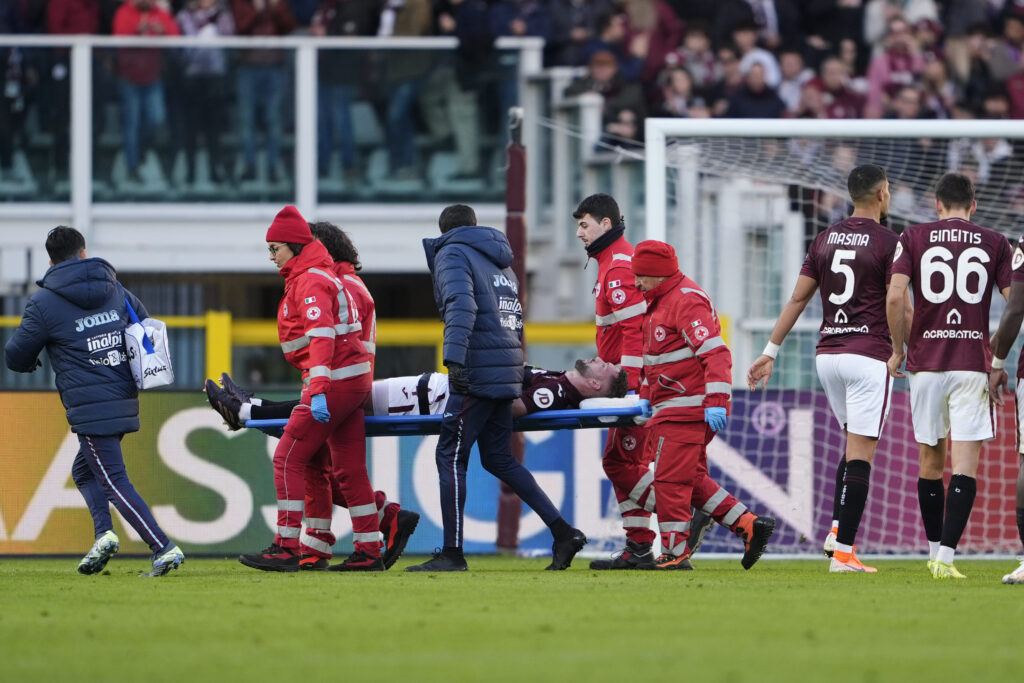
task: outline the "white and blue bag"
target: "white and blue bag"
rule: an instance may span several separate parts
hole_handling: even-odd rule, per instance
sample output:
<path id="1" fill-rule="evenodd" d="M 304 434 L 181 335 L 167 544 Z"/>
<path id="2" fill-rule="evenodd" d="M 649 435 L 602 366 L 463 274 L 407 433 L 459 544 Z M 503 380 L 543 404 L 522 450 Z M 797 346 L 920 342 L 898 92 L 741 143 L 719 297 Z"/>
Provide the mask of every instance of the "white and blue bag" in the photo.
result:
<path id="1" fill-rule="evenodd" d="M 135 382 L 139 390 L 149 389 L 172 384 L 174 377 L 169 351 L 166 324 L 162 321 L 149 317 L 142 324 L 126 296 L 125 301 L 131 323 L 125 329 L 124 338 L 129 365 Z"/>

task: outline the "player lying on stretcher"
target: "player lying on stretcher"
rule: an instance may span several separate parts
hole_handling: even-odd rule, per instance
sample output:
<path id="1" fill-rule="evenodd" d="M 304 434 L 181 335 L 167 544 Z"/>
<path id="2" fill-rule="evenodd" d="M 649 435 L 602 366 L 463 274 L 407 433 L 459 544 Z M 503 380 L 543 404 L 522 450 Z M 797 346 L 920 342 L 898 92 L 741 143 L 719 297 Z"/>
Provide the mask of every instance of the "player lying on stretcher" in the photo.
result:
<path id="1" fill-rule="evenodd" d="M 573 369 L 566 371 L 554 371 L 525 366 L 522 396 L 512 405 L 515 417 L 544 410 L 578 409 L 582 400 L 592 398 L 622 398 L 627 392 L 626 372 L 614 364 L 594 358 L 588 360 L 578 359 Z M 443 411 L 448 395 L 448 375 L 443 373 L 430 372 L 419 376 L 405 376 L 374 381 L 370 398 L 365 406 L 366 416 L 432 415 Z M 259 398 L 236 384 L 227 373 L 222 373 L 220 386 L 212 379 L 206 379 L 205 390 L 210 404 L 223 418 L 231 431 L 242 429 L 248 419 L 287 419 L 299 401 L 271 401 Z"/>
<path id="2" fill-rule="evenodd" d="M 522 397 L 514 402 L 513 410 L 515 417 L 546 410 L 579 409 L 584 400 L 625 397 L 627 389 L 627 374 L 617 365 L 594 358 L 588 360 L 578 359 L 570 371 L 554 371 L 525 366 Z M 443 373 L 429 372 L 419 376 L 405 376 L 374 381 L 370 399 L 365 407 L 367 416 L 433 415 L 442 413 L 448 397 L 448 375 Z M 224 419 L 231 431 L 242 429 L 248 419 L 287 419 L 298 400 L 278 402 L 261 399 L 236 384 L 227 373 L 222 373 L 221 386 L 211 379 L 206 380 L 205 389 L 210 404 Z M 714 520 L 701 510 L 694 510 L 691 529 L 691 557 L 696 552 Z"/>

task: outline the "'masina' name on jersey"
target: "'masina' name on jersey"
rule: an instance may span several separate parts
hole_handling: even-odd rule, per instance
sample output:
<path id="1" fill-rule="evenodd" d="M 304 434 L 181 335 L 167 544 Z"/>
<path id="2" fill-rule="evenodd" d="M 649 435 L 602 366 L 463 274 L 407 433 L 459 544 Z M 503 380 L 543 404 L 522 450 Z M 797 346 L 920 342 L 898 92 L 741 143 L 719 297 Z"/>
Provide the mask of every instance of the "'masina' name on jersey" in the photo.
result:
<path id="1" fill-rule="evenodd" d="M 522 399 L 525 405 L 527 414 L 545 410 L 561 410 L 578 408 L 583 397 L 576 388 L 566 377 L 566 372 L 549 371 L 527 366 L 524 372 Z"/>
<path id="2" fill-rule="evenodd" d="M 914 306 L 913 325 L 907 341 L 908 351 L 906 367 L 908 371 L 947 371 L 960 370 L 986 372 L 990 361 L 989 336 L 989 315 L 993 286 L 1001 290 L 1011 285 L 1011 250 L 1008 240 L 1000 234 L 959 218 L 950 218 L 936 222 L 911 226 L 902 233 L 891 272 L 907 275 L 912 283 Z"/>
<path id="3" fill-rule="evenodd" d="M 884 361 L 890 357 L 892 349 L 886 314 L 885 298 L 890 266 L 899 238 L 894 232 L 871 219 L 850 217 L 831 226 L 816 237 L 810 247 L 800 274 L 814 279 L 819 285 L 823 314 L 817 353 L 824 354 L 852 353 Z"/>

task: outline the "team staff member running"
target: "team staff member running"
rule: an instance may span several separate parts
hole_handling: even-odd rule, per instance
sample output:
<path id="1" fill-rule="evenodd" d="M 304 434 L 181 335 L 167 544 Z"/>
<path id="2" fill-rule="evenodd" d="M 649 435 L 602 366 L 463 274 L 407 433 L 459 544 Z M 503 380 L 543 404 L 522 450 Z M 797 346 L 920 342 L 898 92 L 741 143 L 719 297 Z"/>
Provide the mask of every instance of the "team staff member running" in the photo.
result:
<path id="1" fill-rule="evenodd" d="M 61 226 L 49 231 L 45 245 L 52 265 L 38 284 L 42 289 L 31 296 L 20 324 L 6 346 L 6 366 L 16 372 L 32 372 L 38 368 L 38 355 L 45 347 L 56 376 L 56 384 L 72 431 L 77 434 L 80 446 L 72 467 L 73 481 L 87 504 L 95 526 L 95 544 L 77 566 L 81 574 L 98 574 L 119 549 L 119 539 L 111 527 L 110 502 L 154 552 L 150 576 L 163 576 L 184 562 L 184 554 L 163 532 L 126 474 L 121 444 L 124 434 L 140 430 L 138 393 L 124 350 L 123 334 L 128 320 L 126 298 L 142 320 L 149 316 L 143 304 L 117 281 L 114 269 L 105 259 L 87 257 L 85 238 L 76 229 Z"/>

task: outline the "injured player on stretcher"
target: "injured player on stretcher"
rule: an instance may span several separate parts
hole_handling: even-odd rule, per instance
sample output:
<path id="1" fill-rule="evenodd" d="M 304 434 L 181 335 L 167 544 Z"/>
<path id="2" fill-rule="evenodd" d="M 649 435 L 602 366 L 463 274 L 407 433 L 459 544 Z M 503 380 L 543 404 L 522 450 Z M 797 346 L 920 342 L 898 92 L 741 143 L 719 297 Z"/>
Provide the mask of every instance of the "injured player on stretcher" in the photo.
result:
<path id="1" fill-rule="evenodd" d="M 513 413 L 516 417 L 544 410 L 578 409 L 582 400 L 590 398 L 622 398 L 627 390 L 626 373 L 620 367 L 597 358 L 576 360 L 573 370 L 555 371 L 525 366 L 522 397 L 514 401 Z M 448 375 L 443 373 L 429 372 L 418 376 L 405 376 L 374 381 L 370 398 L 365 408 L 367 416 L 432 415 L 442 413 L 448 396 Z M 271 401 L 255 397 L 253 393 L 237 385 L 227 373 L 222 373 L 221 386 L 211 379 L 207 379 L 205 389 L 210 405 L 222 416 L 231 431 L 240 430 L 249 419 L 286 419 L 299 401 Z"/>

